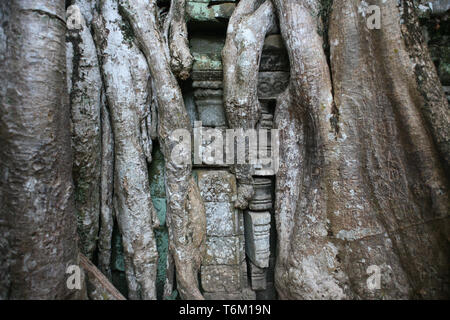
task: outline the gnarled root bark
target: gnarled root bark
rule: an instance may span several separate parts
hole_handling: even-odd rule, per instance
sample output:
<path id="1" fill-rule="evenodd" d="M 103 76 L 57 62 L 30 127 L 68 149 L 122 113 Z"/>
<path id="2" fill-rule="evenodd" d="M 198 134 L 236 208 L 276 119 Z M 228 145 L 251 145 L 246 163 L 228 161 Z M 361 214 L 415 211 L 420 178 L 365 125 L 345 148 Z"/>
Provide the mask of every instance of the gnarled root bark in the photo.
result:
<path id="1" fill-rule="evenodd" d="M 317 15 L 318 1 L 298 2 L 274 1 L 291 64 L 291 83 L 287 92 L 289 99 L 278 101 L 276 123 L 281 131 L 280 170 L 277 175 L 276 212 L 278 235 L 278 253 L 276 271 L 276 287 L 281 298 L 321 299 L 326 298 L 381 298 L 382 291 L 385 298 L 444 297 L 447 293 L 439 284 L 447 281 L 448 255 L 446 233 L 448 226 L 448 183 L 432 139 L 441 141 L 426 128 L 435 125 L 436 120 L 429 116 L 422 117 L 424 102 L 416 83 L 415 70 L 402 35 L 398 9 L 393 2 L 372 1 L 383 9 L 382 29 L 373 31 L 368 29 L 363 5 L 358 1 L 335 0 L 331 19 L 330 36 L 334 100 L 327 61 L 322 49 L 322 39 L 317 33 Z M 381 290 L 372 290 L 366 283 L 369 267 L 376 267 L 381 277 Z M 443 99 L 437 98 L 431 105 L 434 112 L 443 114 L 444 106 L 439 103 Z M 436 79 L 435 74 L 427 80 Z"/>
<path id="2" fill-rule="evenodd" d="M 75 187 L 75 205 L 77 213 L 78 231 L 80 238 L 80 250 L 91 260 L 96 249 L 99 226 L 100 194 L 101 140 L 100 115 L 102 82 L 95 44 L 80 8 L 76 5 L 71 5 L 67 11 L 67 16 L 76 16 L 79 20 L 79 25 L 68 24 L 68 48 L 72 53 L 68 62 L 68 68 L 71 75 L 69 79 L 71 87 L 69 88 L 70 96 L 72 130 L 73 170 L 73 176 Z"/>
<path id="3" fill-rule="evenodd" d="M 329 272 L 338 266 L 336 246 L 327 239 L 327 205 L 332 202 L 328 195 L 326 181 L 338 181 L 333 155 L 333 148 L 336 143 L 336 130 L 332 121 L 337 115 L 334 109 L 330 75 L 325 55 L 322 48 L 322 40 L 317 31 L 317 9 L 318 1 L 301 2 L 287 1 L 274 1 L 280 22 L 280 27 L 289 55 L 291 67 L 291 81 L 286 93 L 290 97 L 285 101 L 280 101 L 277 112 L 277 122 L 281 128 L 280 154 L 281 167 L 277 176 L 276 215 L 279 236 L 276 271 L 276 287 L 281 298 L 326 299 L 337 299 L 345 296 L 334 273 Z"/>
<path id="4" fill-rule="evenodd" d="M 182 80 L 189 78 L 191 69 L 194 61 L 193 57 L 190 52 L 189 48 L 187 28 L 185 17 L 185 12 L 186 0 L 171 0 L 170 11 L 168 15 L 167 26 L 167 42 L 169 46 L 170 54 L 170 64 L 173 74 Z"/>
<path id="5" fill-rule="evenodd" d="M 222 54 L 223 68 L 224 101 L 226 114 L 230 128 L 254 129 L 260 117 L 261 109 L 257 94 L 257 89 L 259 66 L 261 55 L 266 34 L 275 24 L 275 15 L 272 2 L 268 0 L 263 2 L 259 0 L 242 0 L 237 6 L 229 22 L 226 41 Z M 245 209 L 254 192 L 253 187 L 252 164 L 237 164 L 234 168 L 238 182 L 238 194 L 235 206 L 241 209 Z"/>
<path id="6" fill-rule="evenodd" d="M 102 57 L 102 71 L 107 99 L 110 110 L 114 137 L 115 166 L 114 170 L 115 200 L 118 224 L 122 235 L 125 265 L 130 299 L 156 299 L 156 290 L 155 286 L 157 259 L 156 243 L 152 227 L 152 218 L 155 214 L 150 195 L 148 174 L 146 162 L 142 147 L 140 134 L 141 114 L 148 97 L 146 91 L 149 74 L 144 58 L 138 49 L 130 39 L 125 38 L 122 28 L 123 22 L 116 0 L 102 0 L 100 8 L 101 16 L 97 17 L 94 22 L 96 41 Z M 138 65 L 140 70 L 133 68 Z"/>
<path id="7" fill-rule="evenodd" d="M 167 218 L 167 223 L 169 231 L 169 248 L 175 262 L 178 288 L 183 299 L 203 299 L 198 287 L 198 282 L 196 276 L 205 246 L 206 225 L 200 222 L 206 219 L 198 187 L 195 183 L 191 183 L 191 176 L 192 166 L 190 160 L 179 164 L 178 160 L 180 155 L 173 153 L 175 148 L 179 143 L 179 138 L 174 134 L 175 130 L 180 129 L 191 131 L 190 122 L 184 104 L 181 92 L 175 77 L 171 71 L 167 55 L 167 44 L 162 36 L 157 19 L 157 11 L 156 0 L 148 1 L 140 0 L 136 1 L 120 0 L 119 2 L 133 29 L 140 47 L 147 59 L 151 74 L 158 103 L 158 131 L 166 163 L 166 193 L 168 197 Z M 186 156 L 190 159 L 190 151 L 186 151 Z M 191 227 L 197 228 L 197 232 L 193 233 Z"/>

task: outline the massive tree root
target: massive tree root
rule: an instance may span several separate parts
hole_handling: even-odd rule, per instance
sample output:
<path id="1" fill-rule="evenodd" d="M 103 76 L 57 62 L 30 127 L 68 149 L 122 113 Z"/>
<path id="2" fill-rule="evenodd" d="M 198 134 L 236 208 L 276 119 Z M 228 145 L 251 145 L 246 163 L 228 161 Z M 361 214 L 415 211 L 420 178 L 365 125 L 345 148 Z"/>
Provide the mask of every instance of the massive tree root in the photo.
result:
<path id="1" fill-rule="evenodd" d="M 96 48 L 89 29 L 81 12 L 74 12 L 81 9 L 77 6 L 70 6 L 67 12 L 68 17 L 79 15 L 79 25 L 73 25 L 69 23 L 68 28 L 68 54 L 69 85 L 72 129 L 72 148 L 74 152 L 73 167 L 73 176 L 75 187 L 75 201 L 78 223 L 78 232 L 80 236 L 80 250 L 91 260 L 96 247 L 99 228 L 100 193 L 101 143 L 100 115 L 102 82 L 97 56 Z"/>
<path id="2" fill-rule="evenodd" d="M 156 299 L 155 279 L 156 275 L 157 255 L 156 244 L 152 227 L 152 218 L 155 214 L 150 195 L 147 167 L 140 136 L 140 128 L 142 112 L 148 99 L 147 87 L 149 74 L 145 59 L 133 42 L 124 37 L 123 22 L 117 2 L 112 0 L 103 0 L 100 9 L 101 16 L 97 17 L 94 22 L 96 42 L 101 54 L 101 62 L 106 95 L 111 114 L 111 119 L 114 136 L 114 181 L 115 189 L 114 193 L 118 224 L 123 238 L 124 257 L 130 299 Z"/>
<path id="3" fill-rule="evenodd" d="M 268 0 L 261 4 L 260 0 L 242 0 L 237 6 L 229 22 L 226 41 L 222 54 L 223 67 L 224 99 L 225 109 L 229 126 L 236 129 L 254 129 L 260 118 L 261 109 L 257 94 L 258 74 L 261 55 L 266 34 L 275 24 L 275 16 L 272 3 Z M 237 200 L 234 205 L 238 208 L 245 209 L 248 205 L 248 201 L 253 195 L 252 165 L 247 163 L 234 165 L 235 172 L 239 183 Z"/>
<path id="4" fill-rule="evenodd" d="M 334 120 L 337 116 L 333 103 L 330 75 L 325 55 L 322 48 L 322 38 L 317 34 L 318 20 L 317 15 L 318 1 L 290 2 L 274 1 L 280 22 L 280 28 L 289 56 L 291 67 L 291 81 L 287 92 L 289 104 L 285 106 L 286 102 L 280 101 L 285 111 L 277 110 L 277 122 L 287 127 L 280 135 L 288 140 L 280 142 L 280 161 L 286 168 L 281 170 L 277 179 L 288 182 L 288 186 L 278 183 L 276 197 L 277 202 L 285 202 L 283 206 L 277 205 L 276 219 L 279 232 L 279 249 L 276 270 L 276 285 L 281 298 L 299 298 L 312 299 L 323 298 L 334 299 L 343 297 L 342 289 L 330 270 L 337 265 L 336 248 L 327 238 L 327 205 L 332 202 L 326 190 L 326 181 L 338 181 L 333 155 L 333 147 L 337 144 Z M 298 169 L 295 180 L 290 176 Z M 293 121 L 297 127 L 284 123 Z M 292 152 L 299 152 L 297 160 Z M 286 203 L 287 199 L 292 199 L 295 203 Z M 294 130 L 294 137 L 292 134 L 289 130 Z"/>
<path id="5" fill-rule="evenodd" d="M 152 139 L 159 137 L 166 159 L 166 180 L 168 199 L 167 222 L 169 230 L 170 250 L 176 266 L 178 289 L 183 298 L 203 299 L 198 287 L 197 275 L 205 249 L 205 236 L 206 228 L 205 211 L 198 188 L 191 177 L 191 163 L 180 164 L 171 156 L 180 139 L 173 134 L 176 129 L 192 130 L 175 75 L 185 80 L 189 75 L 193 60 L 188 48 L 187 31 L 184 15 L 185 1 L 172 1 L 169 13 L 165 21 L 164 34 L 158 15 L 157 1 L 138 1 L 131 3 L 120 0 L 74 0 L 68 11 L 70 31 L 69 38 L 73 54 L 69 56 L 69 69 L 74 70 L 69 83 L 73 87 L 71 99 L 74 132 L 75 160 L 74 169 L 77 194 L 81 195 L 77 201 L 79 224 L 78 230 L 81 237 L 82 250 L 91 260 L 98 241 L 98 263 L 100 270 L 111 278 L 110 253 L 113 217 L 115 211 L 123 241 L 125 266 L 130 299 L 156 299 L 155 287 L 157 252 L 152 228 L 160 225 L 151 201 L 146 161 L 151 163 Z M 95 44 L 89 31 L 91 24 L 95 32 Z M 100 59 L 101 78 L 97 59 L 96 46 Z M 74 14 L 75 10 L 82 12 L 81 20 Z M 104 86 L 103 102 L 100 96 Z"/>
<path id="6" fill-rule="evenodd" d="M 289 2 L 275 1 L 281 28 L 291 62 L 291 83 L 288 91 L 290 104 L 280 100 L 277 113 L 277 123 L 281 130 L 280 157 L 283 164 L 277 176 L 277 204 L 278 250 L 276 274 L 276 285 L 281 298 L 380 298 L 381 291 L 371 290 L 366 283 L 368 267 L 376 266 L 380 271 L 384 297 L 396 298 L 444 296 L 445 292 L 439 283 L 445 282 L 448 254 L 445 233 L 448 222 L 448 184 L 432 139 L 425 126 L 433 121 L 423 122 L 421 111 L 424 101 L 418 90 L 413 67 L 401 36 L 398 8 L 391 2 L 374 2 L 383 9 L 383 27 L 376 33 L 367 29 L 360 1 L 343 1 L 335 0 L 330 28 L 331 64 L 333 73 L 334 101 L 326 58 L 322 49 L 322 40 L 317 33 L 317 2 Z M 436 113 L 445 113 L 442 95 L 438 95 L 432 106 Z M 296 151 L 299 159 L 291 163 Z M 294 180 L 290 174 L 298 172 Z"/>
<path id="7" fill-rule="evenodd" d="M 158 105 L 158 132 L 166 164 L 166 193 L 168 197 L 167 218 L 169 233 L 169 248 L 175 262 L 178 287 L 181 297 L 185 299 L 203 299 L 198 287 L 197 273 L 205 248 L 206 223 L 205 212 L 197 185 L 191 182 L 191 176 L 192 166 L 190 161 L 179 163 L 176 158 L 180 159 L 180 155 L 174 153 L 174 149 L 179 143 L 179 138 L 174 134 L 176 130 L 183 129 L 190 133 L 191 127 L 187 112 L 184 105 L 182 94 L 175 77 L 171 71 L 167 51 L 167 44 L 162 36 L 158 22 L 156 1 L 148 1 L 140 0 L 136 1 L 120 0 L 119 2 L 132 27 L 139 45 L 147 60 L 151 73 Z M 186 150 L 185 158 L 190 160 L 190 150 Z M 177 43 L 172 43 L 170 47 L 177 46 Z M 183 41 L 180 46 L 186 45 Z M 196 232 L 192 231 L 195 226 Z"/>
<path id="8" fill-rule="evenodd" d="M 280 169 L 277 175 L 276 192 L 276 221 L 278 236 L 276 275 L 276 287 L 281 298 L 312 299 L 375 298 L 442 297 L 448 294 L 439 284 L 447 281 L 448 251 L 448 184 L 443 168 L 448 165 L 448 107 L 428 54 L 417 33 L 411 1 L 403 1 L 400 10 L 393 2 L 373 1 L 383 12 L 381 30 L 372 31 L 367 28 L 366 14 L 368 4 L 357 1 L 334 0 L 331 20 L 330 35 L 332 77 L 323 48 L 323 39 L 319 34 L 321 2 L 317 1 L 274 1 L 282 36 L 289 54 L 291 69 L 290 87 L 279 98 L 275 119 L 276 125 L 280 131 Z M 245 21 L 254 14 L 258 1 L 240 1 L 230 23 L 224 59 L 225 102 L 230 126 L 235 122 L 245 126 L 255 121 L 258 107 L 251 89 L 239 82 L 240 61 L 247 61 L 245 49 L 239 50 L 231 45 L 239 38 L 236 21 L 244 34 L 249 34 Z M 383 291 L 372 290 L 366 283 L 368 268 L 379 268 Z M 270 20 L 265 16 L 253 30 L 265 30 Z M 246 75 L 251 78 L 257 68 L 253 67 Z"/>
<path id="9" fill-rule="evenodd" d="M 194 60 L 189 50 L 187 28 L 185 18 L 185 12 L 186 0 L 171 0 L 170 10 L 168 16 L 165 22 L 165 26 L 166 40 L 169 47 L 170 55 L 170 65 L 173 73 L 179 78 L 183 80 L 189 78 L 192 65 Z"/>

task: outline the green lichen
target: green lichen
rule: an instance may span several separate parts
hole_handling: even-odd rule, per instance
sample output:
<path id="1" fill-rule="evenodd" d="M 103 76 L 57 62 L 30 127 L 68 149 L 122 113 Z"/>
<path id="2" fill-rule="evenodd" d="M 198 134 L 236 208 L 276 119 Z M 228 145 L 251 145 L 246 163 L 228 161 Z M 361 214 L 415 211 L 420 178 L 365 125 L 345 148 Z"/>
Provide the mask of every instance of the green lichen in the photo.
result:
<path id="1" fill-rule="evenodd" d="M 165 164 L 164 157 L 160 149 L 159 144 L 155 144 L 152 155 L 153 160 L 149 169 L 150 190 L 153 204 L 160 222 L 160 227 L 155 231 L 155 235 L 158 254 L 158 259 L 156 283 L 157 298 L 162 300 L 164 292 L 164 287 L 166 279 L 166 274 L 168 250 L 168 232 L 166 224 L 166 211 L 167 209 L 166 204 L 165 181 Z"/>
<path id="2" fill-rule="evenodd" d="M 193 70 L 222 70 L 221 54 L 202 54 L 193 52 L 194 59 Z"/>
<path id="3" fill-rule="evenodd" d="M 230 18 L 235 7 L 235 4 L 231 3 L 226 3 L 215 5 L 209 6 L 209 3 L 205 2 L 199 2 L 189 1 L 186 5 L 186 11 L 188 20 L 192 21 L 209 22 L 221 22 L 225 19 L 229 19 Z"/>

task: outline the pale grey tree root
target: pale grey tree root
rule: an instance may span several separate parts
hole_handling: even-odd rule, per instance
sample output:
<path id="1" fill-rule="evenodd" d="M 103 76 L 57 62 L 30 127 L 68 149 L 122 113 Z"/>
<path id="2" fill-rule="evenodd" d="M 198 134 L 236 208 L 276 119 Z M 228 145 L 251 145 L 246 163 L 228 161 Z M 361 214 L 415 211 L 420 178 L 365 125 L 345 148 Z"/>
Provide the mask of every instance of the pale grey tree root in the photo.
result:
<path id="1" fill-rule="evenodd" d="M 257 95 L 257 88 L 260 59 L 266 34 L 276 23 L 272 2 L 268 0 L 264 1 L 256 0 L 244 0 L 239 2 L 229 22 L 225 46 L 222 52 L 224 95 L 224 104 L 228 123 L 231 128 L 254 129 L 261 116 L 261 107 Z M 235 164 L 234 169 L 238 182 L 238 190 L 235 208 L 244 209 L 248 207 L 248 202 L 254 194 L 253 186 L 252 165 L 246 164 Z"/>
<path id="2" fill-rule="evenodd" d="M 168 36 L 167 36 L 170 55 L 170 63 L 171 69 L 175 76 L 181 80 L 185 80 L 189 78 L 191 70 L 194 60 L 189 48 L 187 27 L 185 17 L 185 12 L 186 0 L 171 0 L 170 11 L 167 20 Z"/>
<path id="3" fill-rule="evenodd" d="M 197 272 L 204 252 L 205 244 L 206 223 L 202 223 L 205 219 L 205 212 L 197 185 L 191 182 L 191 164 L 178 163 L 171 154 L 180 141 L 173 134 L 175 130 L 180 129 L 191 131 L 190 122 L 184 104 L 181 92 L 176 79 L 171 70 L 167 51 L 167 46 L 159 26 L 156 1 L 148 1 L 140 0 L 131 2 L 127 0 L 119 0 L 121 8 L 127 17 L 133 30 L 140 48 L 144 54 L 151 72 L 154 91 L 153 94 L 157 97 L 158 117 L 158 132 L 166 164 L 166 193 L 168 197 L 167 216 L 167 222 L 169 233 L 169 248 L 175 262 L 178 287 L 181 297 L 185 299 L 203 299 L 198 287 Z M 196 232 L 192 233 L 192 228 L 197 228 Z"/>
<path id="4" fill-rule="evenodd" d="M 75 205 L 78 223 L 78 231 L 80 238 L 80 250 L 91 260 L 96 247 L 99 228 L 100 195 L 101 141 L 100 114 L 102 81 L 97 56 L 96 47 L 81 10 L 79 25 L 73 27 L 69 26 L 67 34 L 68 41 L 68 47 L 72 52 L 68 66 L 70 71 L 69 88 L 70 95 L 73 161 L 73 176 L 75 187 Z M 68 16 L 71 16 L 71 9 L 79 8 L 75 6 L 68 8 Z"/>
<path id="5" fill-rule="evenodd" d="M 406 50 L 409 55 L 411 61 L 414 65 L 415 86 L 421 97 L 422 102 L 419 105 L 420 110 L 432 135 L 434 141 L 442 158 L 445 160 L 445 167 L 446 171 L 450 170 L 450 127 L 448 124 L 450 121 L 450 110 L 442 86 L 435 84 L 440 82 L 437 72 L 429 72 L 436 69 L 428 50 L 424 49 L 424 41 L 422 32 L 419 25 L 418 20 L 415 16 L 415 11 L 412 3 L 407 1 L 402 3 L 400 13 L 405 23 L 400 25 L 401 34 L 405 39 Z M 433 9 L 438 11 L 446 5 L 443 0 L 442 3 L 435 2 Z"/>
<path id="6" fill-rule="evenodd" d="M 142 117 L 142 113 L 148 98 L 147 90 L 149 74 L 143 55 L 130 39 L 125 38 L 121 26 L 123 22 L 117 2 L 112 0 L 103 0 L 100 6 L 100 16 L 96 17 L 93 22 L 96 38 L 96 43 L 100 51 L 103 76 L 108 105 L 110 110 L 114 139 L 114 193 L 118 225 L 122 236 L 126 272 L 130 299 L 156 299 L 156 290 L 155 286 L 157 261 L 158 256 L 155 239 L 152 227 L 152 218 L 155 214 L 150 195 L 148 174 L 146 159 L 143 151 L 140 128 Z M 135 68 L 138 64 L 139 69 Z"/>

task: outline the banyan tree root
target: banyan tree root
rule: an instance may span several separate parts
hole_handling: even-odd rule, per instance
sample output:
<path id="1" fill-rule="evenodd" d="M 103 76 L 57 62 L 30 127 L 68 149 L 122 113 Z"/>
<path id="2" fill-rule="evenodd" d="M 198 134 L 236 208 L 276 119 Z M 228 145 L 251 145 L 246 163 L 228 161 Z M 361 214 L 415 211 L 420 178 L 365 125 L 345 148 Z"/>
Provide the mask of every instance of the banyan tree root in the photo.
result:
<path id="1" fill-rule="evenodd" d="M 400 25 L 401 34 L 405 39 L 405 45 L 411 61 L 414 65 L 414 72 L 416 84 L 415 87 L 422 97 L 423 102 L 419 104 L 420 110 L 432 135 L 434 141 L 441 156 L 445 161 L 444 165 L 446 171 L 450 170 L 450 126 L 448 125 L 450 116 L 450 110 L 442 86 L 436 84 L 440 82 L 437 72 L 428 72 L 435 69 L 434 64 L 428 51 L 423 47 L 425 45 L 422 32 L 415 14 L 415 9 L 413 3 L 409 1 L 402 1 L 401 13 L 404 23 Z M 439 7 L 438 3 L 433 3 L 433 10 L 439 11 L 443 5 Z"/>
<path id="2" fill-rule="evenodd" d="M 275 23 L 275 15 L 271 1 L 267 0 L 259 6 L 257 5 L 262 1 L 254 0 L 244 0 L 239 2 L 231 18 L 228 26 L 226 42 L 222 52 L 222 58 L 224 69 L 224 100 L 227 117 L 230 127 L 247 129 L 254 128 L 259 120 L 261 112 L 261 108 L 257 95 L 257 88 L 260 59 L 266 34 Z"/>
<path id="3" fill-rule="evenodd" d="M 170 7 L 166 23 L 167 27 L 167 42 L 169 47 L 170 57 L 170 63 L 171 69 L 175 76 L 185 81 L 190 75 L 190 73 L 194 60 L 189 48 L 187 28 L 185 17 L 185 12 L 186 0 L 171 0 Z"/>
<path id="4" fill-rule="evenodd" d="M 152 77 L 154 92 L 158 103 L 158 131 L 166 165 L 166 191 L 168 199 L 167 213 L 167 222 L 169 233 L 169 248 L 175 262 L 178 288 L 182 299 L 204 299 L 198 288 L 197 272 L 205 249 L 205 235 L 206 231 L 205 212 L 197 185 L 191 182 L 191 176 L 192 166 L 190 160 L 190 151 L 186 150 L 186 161 L 180 163 L 178 154 L 174 156 L 173 151 L 179 144 L 179 138 L 174 134 L 175 130 L 180 129 L 191 131 L 191 126 L 180 89 L 176 79 L 171 70 L 167 55 L 167 45 L 161 32 L 157 18 L 157 5 L 155 0 L 150 1 L 140 0 L 135 1 L 119 0 L 121 8 L 130 23 L 140 48 L 145 55 Z M 192 232 L 194 227 L 197 232 Z"/>
<path id="5" fill-rule="evenodd" d="M 390 1 L 370 1 L 380 7 L 383 13 L 381 30 L 368 30 L 364 3 L 359 1 L 334 0 L 330 27 L 331 65 L 334 93 L 333 98 L 330 72 L 322 46 L 322 38 L 317 34 L 319 1 L 288 1 L 274 0 L 282 35 L 288 51 L 291 65 L 291 81 L 288 89 L 277 105 L 276 122 L 280 130 L 280 169 L 277 175 L 276 208 L 278 247 L 275 279 L 277 290 L 281 298 L 321 299 L 364 298 L 383 298 L 444 297 L 449 294 L 440 284 L 448 281 L 448 253 L 446 234 L 448 227 L 448 181 L 443 170 L 443 162 L 432 140 L 440 141 L 428 126 L 433 126 L 436 120 L 422 114 L 426 102 L 418 87 L 415 65 L 411 60 L 406 39 L 411 30 L 402 25 L 401 15 L 395 3 Z M 430 105 L 436 113 L 444 114 L 444 122 L 448 121 L 440 90 L 429 92 L 435 97 Z M 381 290 L 374 290 L 367 285 L 368 270 L 377 270 L 381 276 Z M 434 67 L 422 71 L 435 86 L 439 86 Z M 426 46 L 422 46 L 417 53 L 427 60 Z M 414 13 L 408 12 L 408 17 L 414 20 Z M 409 6 L 413 1 L 401 1 Z"/>
<path id="6" fill-rule="evenodd" d="M 266 34 L 275 24 L 275 15 L 271 1 L 249 0 L 244 0 L 239 2 L 229 22 L 226 41 L 222 54 L 224 78 L 224 102 L 228 123 L 231 128 L 254 129 L 260 117 L 261 109 L 257 94 L 257 89 L 259 66 L 262 51 Z M 254 194 L 252 172 L 252 164 L 235 164 L 234 169 L 238 182 L 238 195 L 234 205 L 242 210 L 248 207 L 248 202 Z"/>
<path id="7" fill-rule="evenodd" d="M 176 268 L 177 278 L 177 285 L 180 295 L 183 299 L 204 299 L 197 287 L 193 288 L 193 284 L 198 284 L 198 274 L 206 248 L 206 212 L 199 189 L 193 177 L 189 179 L 189 189 L 186 201 L 186 212 L 187 216 L 185 224 L 180 231 L 176 230 L 177 233 L 184 237 L 184 239 L 180 238 L 174 240 L 172 246 L 171 251 L 177 253 L 173 255 Z"/>
<path id="8" fill-rule="evenodd" d="M 110 109 L 111 121 L 114 137 L 114 187 L 115 207 L 119 229 L 121 233 L 124 251 L 124 258 L 130 299 L 156 299 L 156 289 L 155 285 L 158 253 L 156 247 L 156 243 L 152 227 L 152 218 L 155 214 L 150 195 L 147 166 L 141 143 L 140 131 L 141 117 L 143 108 L 142 104 L 147 101 L 147 91 L 142 88 L 147 88 L 149 75 L 144 58 L 131 39 L 127 38 L 123 29 L 124 23 L 116 0 L 102 0 L 100 4 L 100 15 L 95 18 L 93 24 L 95 32 L 96 43 L 101 55 L 101 65 L 108 105 Z M 138 70 L 134 69 L 136 65 L 142 66 Z"/>
<path id="9" fill-rule="evenodd" d="M 330 29 L 330 42 L 332 46 L 331 62 L 335 92 L 335 100 L 341 114 L 346 113 L 349 121 L 340 126 L 348 136 L 347 144 L 366 145 L 365 159 L 361 151 L 352 153 L 363 159 L 360 167 L 365 168 L 359 184 L 368 183 L 372 188 L 366 191 L 366 197 L 370 199 L 368 211 L 373 215 L 371 226 L 377 223 L 385 228 L 386 233 L 375 232 L 376 237 L 387 243 L 386 258 L 364 251 L 362 247 L 347 254 L 350 260 L 365 259 L 369 265 L 379 265 L 387 288 L 387 295 L 394 297 L 435 298 L 449 296 L 448 288 L 442 286 L 448 279 L 448 242 L 449 186 L 448 178 L 443 170 L 447 158 L 439 156 L 439 149 L 443 155 L 446 151 L 432 141 L 444 141 L 433 133 L 442 126 L 449 127 L 449 109 L 442 90 L 428 90 L 431 86 L 437 88 L 441 86 L 432 63 L 417 77 L 418 66 L 417 61 L 429 61 L 429 54 L 425 45 L 418 46 L 413 56 L 410 51 L 410 37 L 418 33 L 410 27 L 418 22 L 414 12 L 410 11 L 414 1 L 402 1 L 399 8 L 395 2 L 384 2 L 380 0 L 372 3 L 382 8 L 382 28 L 374 32 L 367 30 L 362 6 L 355 1 L 350 2 L 338 1 L 334 3 Z M 333 233 L 337 234 L 344 222 L 355 217 L 353 212 L 349 212 L 344 216 L 338 215 Z M 366 53 L 363 57 L 367 64 L 346 53 L 350 47 Z M 346 265 L 347 273 L 351 279 L 363 279 L 367 276 Z M 359 296 L 371 296 L 366 285 L 359 285 L 352 289 Z M 431 109 L 433 113 L 441 115 L 440 125 L 424 113 L 424 109 Z M 354 139 L 352 132 L 360 132 L 366 130 Z M 441 137 L 448 140 L 448 135 L 444 129 Z M 424 85 L 420 79 L 425 79 L 428 84 Z M 399 287 L 406 289 L 397 294 Z M 347 161 L 342 154 L 341 163 Z M 407 279 L 401 277 L 402 271 Z"/>
<path id="10" fill-rule="evenodd" d="M 68 62 L 68 69 L 71 74 L 69 84 L 72 130 L 73 170 L 73 176 L 75 187 L 75 205 L 77 213 L 78 231 L 80 238 L 80 250 L 91 260 L 97 245 L 97 239 L 99 228 L 100 195 L 101 139 L 100 117 L 102 81 L 100 72 L 95 44 L 80 8 L 76 5 L 71 5 L 66 12 L 69 19 L 75 19 L 75 23 L 69 22 L 68 27 L 68 48 L 72 53 Z"/>
<path id="11" fill-rule="evenodd" d="M 280 23 L 280 28 L 290 59 L 291 82 L 287 90 L 288 97 L 287 102 L 280 100 L 277 112 L 277 122 L 282 128 L 280 146 L 280 170 L 277 176 L 276 215 L 279 236 L 278 245 L 279 249 L 276 268 L 276 287 L 281 298 L 326 299 L 338 299 L 344 297 L 343 291 L 331 270 L 338 269 L 337 251 L 333 243 L 327 240 L 327 199 L 325 180 L 338 181 L 333 165 L 333 153 L 327 154 L 328 160 L 323 156 L 336 142 L 336 131 L 331 120 L 336 116 L 334 111 L 330 76 L 326 58 L 322 48 L 322 39 L 317 32 L 318 20 L 317 16 L 318 1 L 291 2 L 274 1 Z"/>

